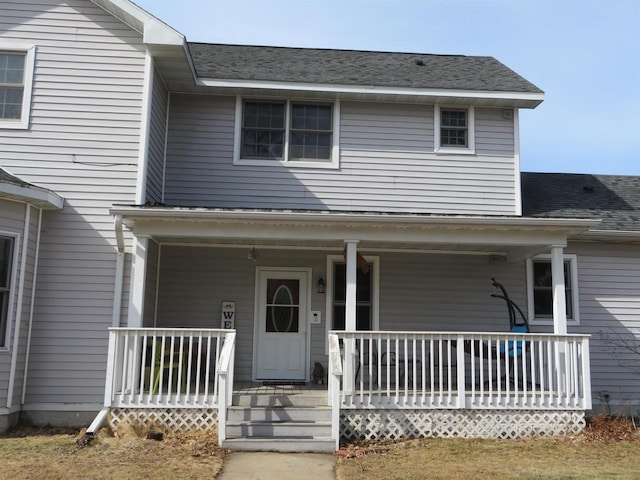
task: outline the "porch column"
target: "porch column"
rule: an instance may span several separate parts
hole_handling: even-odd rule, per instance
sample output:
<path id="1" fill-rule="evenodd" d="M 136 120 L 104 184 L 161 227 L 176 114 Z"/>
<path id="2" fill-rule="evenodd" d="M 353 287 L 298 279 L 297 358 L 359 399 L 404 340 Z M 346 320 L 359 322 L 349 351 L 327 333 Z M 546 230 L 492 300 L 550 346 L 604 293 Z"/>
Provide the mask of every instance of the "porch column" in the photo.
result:
<path id="1" fill-rule="evenodd" d="M 564 268 L 563 246 L 552 246 L 551 251 L 552 284 L 553 288 L 553 312 L 554 334 L 567 334 L 567 329 L 566 306 Z"/>
<path id="2" fill-rule="evenodd" d="M 127 327 L 138 328 L 143 326 L 143 318 L 145 287 L 145 276 L 147 259 L 148 243 L 148 238 L 136 236 L 134 247 L 131 280 L 131 291 L 129 303 Z"/>
<path id="3" fill-rule="evenodd" d="M 346 240 L 346 287 L 345 310 L 345 332 L 356 332 L 356 298 L 357 276 L 357 240 Z M 355 365 L 355 343 L 353 339 L 345 341 L 345 364 L 343 385 L 344 385 L 345 394 L 349 395 L 353 393 L 355 378 L 354 379 Z"/>

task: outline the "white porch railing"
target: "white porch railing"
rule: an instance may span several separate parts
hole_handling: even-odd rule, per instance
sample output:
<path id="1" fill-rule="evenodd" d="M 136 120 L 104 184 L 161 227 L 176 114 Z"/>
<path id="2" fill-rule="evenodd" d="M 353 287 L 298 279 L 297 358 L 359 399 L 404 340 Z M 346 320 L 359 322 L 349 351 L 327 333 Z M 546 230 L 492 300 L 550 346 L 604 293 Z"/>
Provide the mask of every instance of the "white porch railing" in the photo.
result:
<path id="1" fill-rule="evenodd" d="M 337 331 L 331 333 L 340 345 L 341 357 L 344 366 L 340 392 L 342 408 L 505 409 L 550 410 L 586 410 L 591 408 L 591 396 L 588 335 L 474 333 L 458 332 L 351 332 Z M 330 366 L 337 363 L 330 360 Z"/>
<path id="2" fill-rule="evenodd" d="M 109 332 L 109 345 L 105 397 L 105 406 L 123 408 L 225 408 L 230 403 L 233 380 L 233 362 L 235 342 L 235 331 L 214 329 L 111 328 Z"/>

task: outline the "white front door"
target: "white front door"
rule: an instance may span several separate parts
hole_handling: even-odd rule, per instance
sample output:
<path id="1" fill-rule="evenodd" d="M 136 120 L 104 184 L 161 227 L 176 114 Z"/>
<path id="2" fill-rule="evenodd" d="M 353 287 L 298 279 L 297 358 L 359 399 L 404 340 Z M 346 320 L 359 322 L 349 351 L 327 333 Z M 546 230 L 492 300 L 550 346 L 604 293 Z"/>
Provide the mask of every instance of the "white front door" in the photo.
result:
<path id="1" fill-rule="evenodd" d="M 302 381 L 306 380 L 307 364 L 307 325 L 309 270 L 299 270 L 259 269 L 257 273 L 256 336 L 254 355 L 255 375 L 257 380 L 295 380 Z"/>

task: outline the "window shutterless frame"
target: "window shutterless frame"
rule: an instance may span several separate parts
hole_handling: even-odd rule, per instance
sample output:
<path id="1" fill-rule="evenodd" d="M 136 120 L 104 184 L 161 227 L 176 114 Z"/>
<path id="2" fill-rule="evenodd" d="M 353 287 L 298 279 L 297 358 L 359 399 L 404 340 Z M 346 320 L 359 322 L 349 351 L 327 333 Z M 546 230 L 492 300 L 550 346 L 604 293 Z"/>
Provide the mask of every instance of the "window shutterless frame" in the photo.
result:
<path id="1" fill-rule="evenodd" d="M 473 106 L 463 107 L 453 107 L 438 105 L 434 105 L 434 149 L 436 154 L 475 154 L 475 112 Z"/>
<path id="2" fill-rule="evenodd" d="M 18 241 L 18 237 L 6 234 L 0 232 L 0 348 L 5 349 L 9 347 L 9 336 L 10 326 L 13 315 L 13 284 L 14 286 L 17 267 L 17 257 L 15 254 L 15 246 Z"/>
<path id="3" fill-rule="evenodd" d="M 234 159 L 235 165 L 270 166 L 279 163 L 288 167 L 339 168 L 339 133 L 340 101 L 336 100 L 332 102 L 308 100 L 289 100 L 254 98 L 244 98 L 237 96 L 236 101 Z M 284 115 L 280 114 L 280 108 L 284 109 Z"/>
<path id="4" fill-rule="evenodd" d="M 9 39 L 1 39 L 0 44 L 0 129 L 27 129 L 29 125 L 36 46 L 28 45 Z"/>
<path id="5" fill-rule="evenodd" d="M 527 273 L 528 317 L 530 324 L 538 324 L 549 325 L 553 324 L 553 308 L 551 268 L 551 255 L 543 254 L 527 260 L 526 267 Z M 579 325 L 579 299 L 577 265 L 577 256 L 573 254 L 564 254 L 564 260 L 567 325 Z"/>

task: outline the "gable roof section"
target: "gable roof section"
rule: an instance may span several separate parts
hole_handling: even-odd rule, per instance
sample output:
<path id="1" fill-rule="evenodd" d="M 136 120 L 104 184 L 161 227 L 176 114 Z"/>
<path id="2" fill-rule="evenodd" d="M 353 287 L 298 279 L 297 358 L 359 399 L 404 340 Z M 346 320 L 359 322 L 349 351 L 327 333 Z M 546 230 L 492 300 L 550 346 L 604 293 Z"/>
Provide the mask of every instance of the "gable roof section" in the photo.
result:
<path id="1" fill-rule="evenodd" d="M 601 219 L 601 223 L 593 230 L 613 232 L 640 232 L 640 176 L 593 175 L 588 174 L 540 173 L 521 173 L 523 214 L 527 217 Z"/>
<path id="2" fill-rule="evenodd" d="M 30 203 L 44 209 L 58 209 L 62 208 L 64 200 L 61 196 L 50 190 L 45 188 L 39 187 L 24 181 L 0 168 L 0 198 L 5 198 Z"/>
<path id="3" fill-rule="evenodd" d="M 469 92 L 474 95 L 496 93 L 528 101 L 527 106 L 534 107 L 543 100 L 544 94 L 540 89 L 492 57 L 483 57 L 346 50 L 188 43 L 197 75 L 204 85 L 233 85 L 240 82 L 279 85 L 285 88 L 299 83 L 349 90 L 360 86 L 370 92 L 412 90 L 450 92 Z"/>

